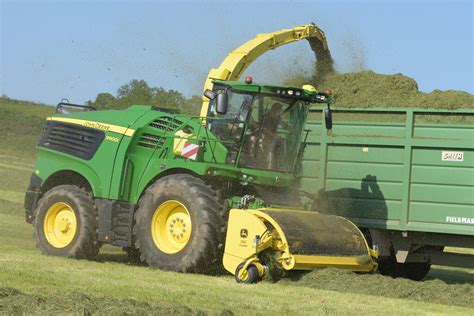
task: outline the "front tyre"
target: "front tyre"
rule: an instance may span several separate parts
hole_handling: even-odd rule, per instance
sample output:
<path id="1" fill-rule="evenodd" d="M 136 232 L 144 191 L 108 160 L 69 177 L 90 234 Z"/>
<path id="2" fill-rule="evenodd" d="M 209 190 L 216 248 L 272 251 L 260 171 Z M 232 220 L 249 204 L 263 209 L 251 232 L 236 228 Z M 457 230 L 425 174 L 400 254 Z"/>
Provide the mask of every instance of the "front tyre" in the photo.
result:
<path id="1" fill-rule="evenodd" d="M 72 185 L 62 185 L 54 188 L 45 193 L 38 204 L 33 225 L 38 246 L 44 254 L 74 258 L 94 258 L 98 253 L 101 245 L 98 241 L 97 236 L 97 212 L 92 199 L 87 193 L 76 186 Z"/>
<path id="2" fill-rule="evenodd" d="M 189 272 L 211 274 L 218 272 L 221 265 L 225 224 L 225 213 L 222 206 L 218 201 L 218 194 L 200 179 L 189 174 L 177 174 L 161 178 L 148 188 L 139 203 L 139 208 L 135 216 L 134 232 L 136 239 L 136 246 L 140 252 L 142 261 L 154 268 L 180 272 Z"/>

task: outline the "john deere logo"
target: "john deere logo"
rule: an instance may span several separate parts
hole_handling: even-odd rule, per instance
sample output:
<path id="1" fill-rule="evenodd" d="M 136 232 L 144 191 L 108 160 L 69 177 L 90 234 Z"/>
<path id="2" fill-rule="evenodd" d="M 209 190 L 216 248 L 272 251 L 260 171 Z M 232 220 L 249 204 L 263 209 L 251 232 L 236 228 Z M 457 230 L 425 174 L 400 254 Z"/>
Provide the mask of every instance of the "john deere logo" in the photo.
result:
<path id="1" fill-rule="evenodd" d="M 241 229 L 240 234 L 240 235 L 242 238 L 246 238 L 248 235 L 248 230 L 246 229 Z"/>

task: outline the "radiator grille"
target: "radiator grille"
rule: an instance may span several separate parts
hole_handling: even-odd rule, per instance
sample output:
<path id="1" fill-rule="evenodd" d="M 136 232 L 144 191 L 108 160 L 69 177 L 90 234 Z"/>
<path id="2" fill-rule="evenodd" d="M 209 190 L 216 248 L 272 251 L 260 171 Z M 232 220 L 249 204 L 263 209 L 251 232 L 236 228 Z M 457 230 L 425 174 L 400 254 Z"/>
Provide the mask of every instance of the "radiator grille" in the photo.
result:
<path id="1" fill-rule="evenodd" d="M 104 132 L 83 126 L 61 122 L 49 121 L 45 126 L 42 137 L 40 139 L 38 145 L 47 148 L 63 152 L 86 160 L 90 160 L 93 157 L 105 136 Z"/>
<path id="2" fill-rule="evenodd" d="M 149 125 L 150 127 L 169 132 L 176 130 L 179 126 L 183 124 L 183 122 L 173 118 L 165 116 L 153 121 Z"/>
<path id="3" fill-rule="evenodd" d="M 151 134 L 145 133 L 139 138 L 138 142 L 138 146 L 154 149 L 160 148 L 163 146 L 165 139 L 166 138 Z"/>

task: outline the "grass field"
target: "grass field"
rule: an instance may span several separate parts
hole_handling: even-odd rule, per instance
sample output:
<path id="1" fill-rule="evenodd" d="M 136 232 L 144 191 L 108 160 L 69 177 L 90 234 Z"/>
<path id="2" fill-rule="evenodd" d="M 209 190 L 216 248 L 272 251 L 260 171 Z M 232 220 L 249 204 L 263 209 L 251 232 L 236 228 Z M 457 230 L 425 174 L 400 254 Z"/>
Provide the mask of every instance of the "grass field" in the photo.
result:
<path id="1" fill-rule="evenodd" d="M 125 255 L 121 250 L 111 247 L 103 247 L 96 261 L 83 261 L 43 256 L 35 246 L 31 225 L 25 223 L 22 210 L 22 199 L 32 166 L 31 158 L 26 160 L 10 155 L 0 155 L 0 247 L 0 312 L 32 313 L 70 312 L 74 313 L 91 312 L 118 312 L 198 313 L 202 312 L 247 314 L 252 313 L 309 313 L 334 314 L 357 313 L 461 314 L 472 314 L 474 306 L 474 272 L 462 269 L 434 268 L 425 282 L 414 282 L 406 280 L 397 280 L 377 275 L 361 275 L 332 270 L 323 270 L 305 275 L 298 281 L 286 279 L 274 284 L 267 282 L 252 286 L 237 285 L 231 276 L 212 277 L 197 275 L 188 275 L 159 271 L 128 263 Z"/>
<path id="2" fill-rule="evenodd" d="M 431 314 L 474 315 L 474 270 L 434 267 L 424 283 L 372 275 L 360 275 L 331 269 L 316 271 L 303 276 L 298 280 L 285 279 L 277 283 L 265 282 L 255 285 L 241 285 L 236 283 L 231 275 L 213 276 L 182 274 L 154 270 L 127 262 L 126 256 L 120 249 L 105 246 L 95 261 L 76 260 L 45 256 L 36 248 L 31 225 L 25 223 L 23 211 L 23 195 L 33 167 L 33 149 L 23 147 L 33 145 L 29 139 L 16 138 L 8 141 L 0 140 L 0 229 L 0 314 L 64 313 L 71 314 L 120 314 L 124 313 L 191 314 L 345 314 L 408 314 L 420 315 Z M 50 109 L 42 108 L 36 112 L 26 111 L 30 117 L 41 119 Z M 20 125 L 10 124 L 11 129 Z"/>
<path id="3" fill-rule="evenodd" d="M 2 152 L 8 152 L 27 157 L 33 155 L 36 142 L 44 124 L 45 117 L 55 112 L 54 108 L 50 106 L 30 102 L 13 100 L 6 97 L 0 97 L 0 133 L 2 137 L 0 141 Z"/>

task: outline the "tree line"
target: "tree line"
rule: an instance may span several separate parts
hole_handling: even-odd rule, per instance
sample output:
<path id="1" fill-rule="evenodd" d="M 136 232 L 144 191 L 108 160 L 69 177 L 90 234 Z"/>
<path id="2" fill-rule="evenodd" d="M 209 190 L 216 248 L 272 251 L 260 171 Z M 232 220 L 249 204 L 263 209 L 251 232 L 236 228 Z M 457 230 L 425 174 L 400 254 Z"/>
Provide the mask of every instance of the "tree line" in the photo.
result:
<path id="1" fill-rule="evenodd" d="M 131 80 L 131 81 L 119 87 L 115 96 L 110 93 L 106 92 L 99 93 L 94 100 L 90 100 L 85 103 L 98 109 L 121 109 L 126 108 L 132 105 L 150 105 L 165 109 L 179 110 L 181 114 L 199 115 L 202 99 L 200 96 L 194 96 L 187 98 L 177 90 L 167 90 L 161 87 L 152 87 L 144 80 Z"/>

